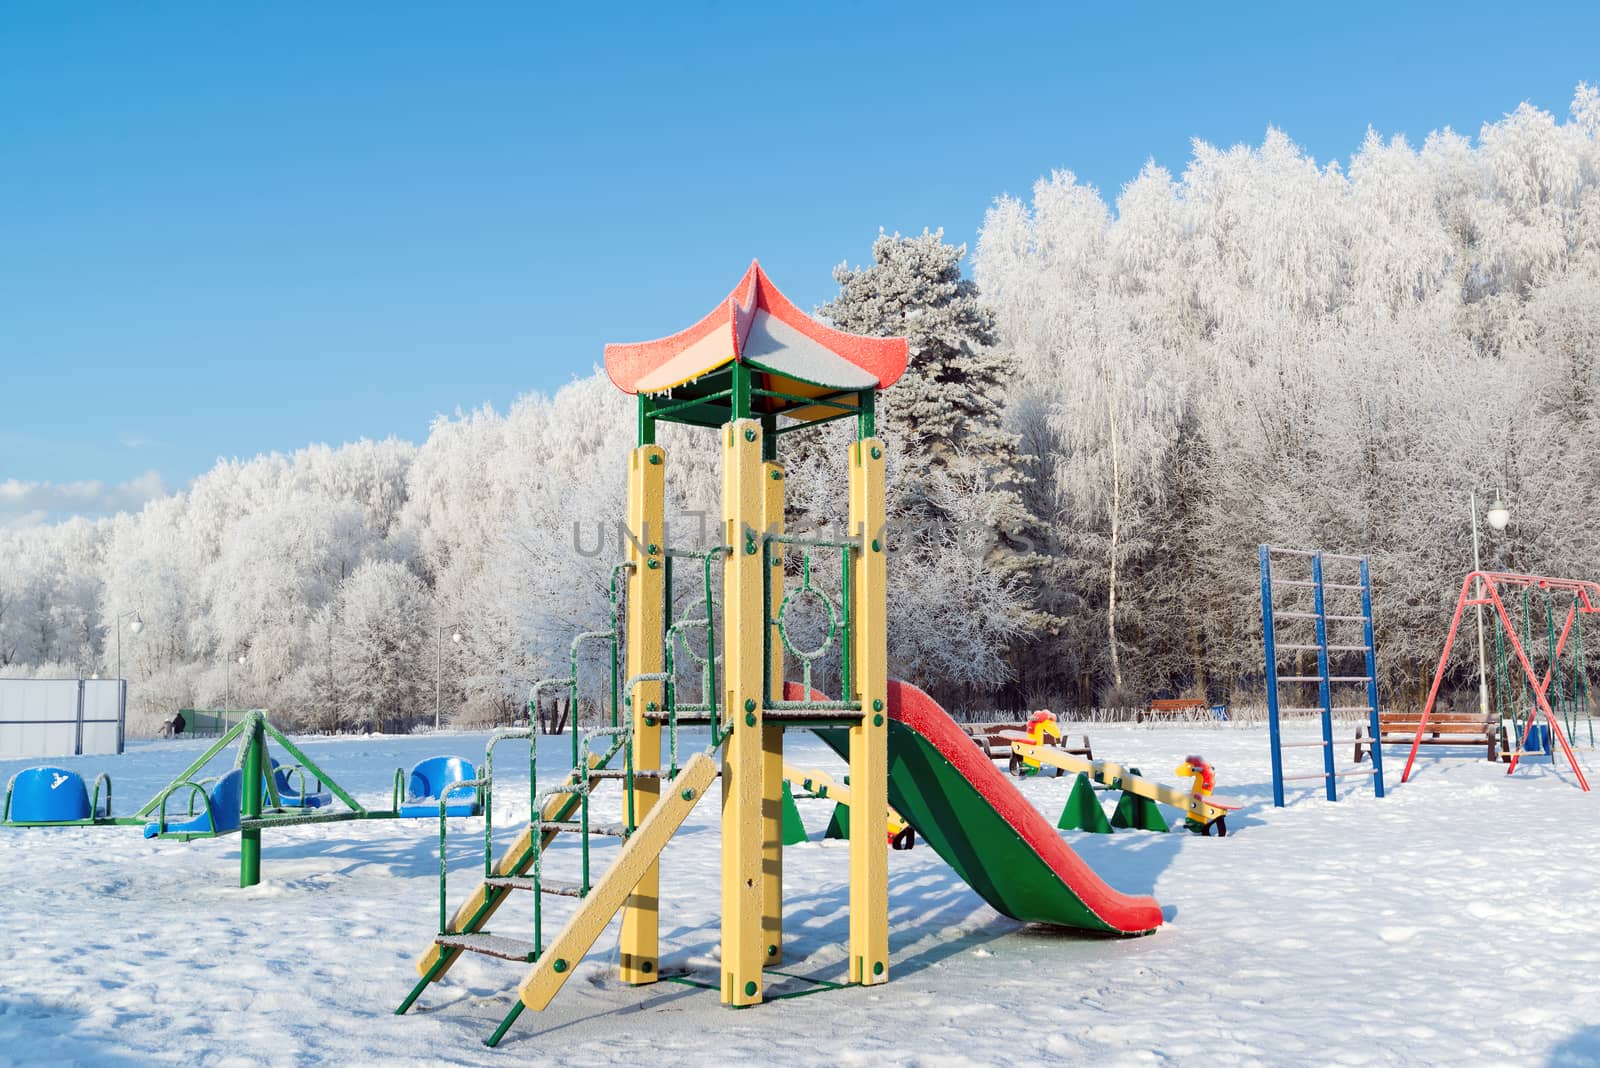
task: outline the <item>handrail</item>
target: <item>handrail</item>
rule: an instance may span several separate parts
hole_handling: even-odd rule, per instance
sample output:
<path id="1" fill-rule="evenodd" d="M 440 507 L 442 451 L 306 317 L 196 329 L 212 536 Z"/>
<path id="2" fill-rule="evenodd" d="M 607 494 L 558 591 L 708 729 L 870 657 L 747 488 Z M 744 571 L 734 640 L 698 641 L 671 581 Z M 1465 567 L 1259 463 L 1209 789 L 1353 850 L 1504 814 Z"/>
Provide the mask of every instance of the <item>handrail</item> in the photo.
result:
<path id="1" fill-rule="evenodd" d="M 105 772 L 99 772 L 95 780 L 92 797 L 90 819 L 96 821 L 100 819 L 99 808 L 100 786 L 104 781 L 106 793 L 105 818 L 112 819 L 112 784 L 110 776 Z M 9 800 L 9 786 L 8 788 L 8 802 Z"/>
<path id="2" fill-rule="evenodd" d="M 481 790 L 487 782 L 483 779 L 478 778 L 451 783 L 441 789 L 441 795 L 438 800 L 439 816 L 440 885 L 439 892 L 439 934 L 443 937 L 452 933 L 449 929 L 447 914 L 447 873 L 446 830 L 447 808 L 451 800 L 451 794 L 463 787 L 472 787 L 476 790 Z"/>
<path id="3" fill-rule="evenodd" d="M 482 788 L 482 804 L 485 821 L 485 857 L 484 866 L 486 879 L 493 876 L 493 857 L 492 840 L 493 826 L 492 807 L 493 757 L 494 749 L 502 742 L 518 738 L 529 738 L 530 750 L 529 768 L 530 774 L 530 807 L 536 797 L 536 769 L 537 731 L 530 724 L 529 728 L 514 728 L 494 731 L 486 742 L 484 762 L 485 768 L 485 784 Z M 536 810 L 530 818 L 536 820 L 540 818 Z"/>
<path id="4" fill-rule="evenodd" d="M 171 784 L 162 791 L 157 799 L 160 805 L 157 822 L 158 837 L 167 833 L 167 819 L 166 804 L 172 793 L 185 786 L 191 790 L 188 799 L 190 816 L 195 815 L 193 804 L 194 793 L 198 792 L 204 800 L 209 832 L 184 832 L 199 834 L 205 833 L 215 836 L 217 832 L 216 816 L 210 796 L 205 787 L 194 781 L 185 780 Z"/>

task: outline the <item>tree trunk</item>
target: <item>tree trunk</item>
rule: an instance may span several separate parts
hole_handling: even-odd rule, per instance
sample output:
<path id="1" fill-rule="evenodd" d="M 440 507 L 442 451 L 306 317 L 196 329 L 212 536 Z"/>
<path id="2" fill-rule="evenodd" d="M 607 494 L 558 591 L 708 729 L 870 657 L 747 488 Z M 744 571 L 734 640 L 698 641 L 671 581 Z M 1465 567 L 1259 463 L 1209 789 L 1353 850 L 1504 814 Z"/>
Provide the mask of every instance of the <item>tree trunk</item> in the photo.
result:
<path id="1" fill-rule="evenodd" d="M 1107 395 L 1109 438 L 1112 472 L 1108 582 L 1107 623 L 1108 647 L 1114 685 L 1119 692 L 1123 687 L 1123 680 L 1118 649 L 1116 626 L 1117 566 L 1120 513 L 1120 464 L 1116 417 L 1109 389 Z"/>

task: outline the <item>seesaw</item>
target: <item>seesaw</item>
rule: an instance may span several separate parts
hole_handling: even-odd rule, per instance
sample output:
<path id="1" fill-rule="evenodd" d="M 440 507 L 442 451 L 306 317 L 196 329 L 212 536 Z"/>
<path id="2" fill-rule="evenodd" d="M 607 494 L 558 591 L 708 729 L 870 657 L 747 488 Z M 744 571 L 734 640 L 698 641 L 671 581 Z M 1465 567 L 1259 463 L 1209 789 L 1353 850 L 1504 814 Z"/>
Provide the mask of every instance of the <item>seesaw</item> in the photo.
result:
<path id="1" fill-rule="evenodd" d="M 785 762 L 783 769 L 784 778 L 788 783 L 805 791 L 811 798 L 831 800 L 847 811 L 851 797 L 848 785 L 837 781 L 825 772 L 818 770 L 799 771 Z M 892 848 L 903 850 L 913 848 L 915 833 L 908 823 L 891 806 L 887 811 L 887 839 Z M 840 819 L 837 809 L 835 818 L 830 824 L 830 831 L 836 826 L 843 828 L 848 826 L 848 819 Z M 847 836 L 841 833 L 838 837 Z"/>
<path id="2" fill-rule="evenodd" d="M 1210 765 L 1198 756 L 1187 757 L 1175 770 L 1175 775 L 1192 778 L 1192 786 L 1187 791 L 1142 777 L 1137 771 L 1108 760 L 1089 760 L 1043 743 L 1046 735 L 1060 738 L 1060 727 L 1053 715 L 1047 712 L 1034 714 L 1026 732 L 1007 732 L 1014 756 L 1023 769 L 1039 770 L 1046 765 L 1065 771 L 1083 774 L 1101 785 L 1147 801 L 1157 802 L 1184 810 L 1187 825 L 1200 834 L 1226 836 L 1225 813 L 1240 809 L 1243 802 L 1213 796 L 1215 774 Z"/>

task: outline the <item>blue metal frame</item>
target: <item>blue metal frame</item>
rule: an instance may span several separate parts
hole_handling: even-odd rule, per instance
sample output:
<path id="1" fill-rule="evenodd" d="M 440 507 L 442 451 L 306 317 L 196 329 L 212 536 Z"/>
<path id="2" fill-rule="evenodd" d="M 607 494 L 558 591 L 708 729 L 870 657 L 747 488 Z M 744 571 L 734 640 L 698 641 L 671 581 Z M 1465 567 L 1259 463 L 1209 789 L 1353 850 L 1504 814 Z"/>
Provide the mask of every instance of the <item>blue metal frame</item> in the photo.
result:
<path id="1" fill-rule="evenodd" d="M 1312 554 L 1312 573 L 1316 636 L 1319 680 L 1318 687 L 1323 739 L 1323 756 L 1326 796 L 1329 801 L 1337 801 L 1337 788 L 1333 752 L 1331 688 L 1329 676 L 1326 608 L 1321 551 Z"/>
<path id="2" fill-rule="evenodd" d="M 1310 557 L 1317 659 L 1317 681 L 1321 723 L 1325 794 L 1329 801 L 1339 800 L 1334 754 L 1332 689 L 1323 567 L 1323 551 L 1281 550 L 1276 551 Z M 1258 546 L 1261 583 L 1263 637 L 1273 784 L 1273 802 L 1276 808 L 1285 805 L 1281 734 L 1277 636 L 1275 630 L 1271 557 L 1274 550 L 1269 544 Z M 1384 797 L 1384 789 L 1369 558 L 1340 556 L 1334 558 L 1358 562 L 1369 729 L 1375 797 Z M 1310 685 L 1310 676 L 1296 683 Z M 1292 585 L 1309 585 L 1300 580 Z"/>
<path id="3" fill-rule="evenodd" d="M 1376 673 L 1374 627 L 1373 620 L 1369 560 L 1363 556 L 1359 562 L 1359 580 L 1362 588 L 1361 593 L 1362 611 L 1364 618 L 1364 636 L 1369 712 L 1369 734 L 1372 739 L 1370 751 L 1374 767 L 1373 777 L 1375 797 L 1384 797 L 1383 764 L 1380 730 L 1379 700 Z"/>
<path id="4" fill-rule="evenodd" d="M 1279 718 L 1279 697 L 1277 687 L 1277 661 L 1270 558 L 1270 546 L 1262 543 L 1259 548 L 1266 689 L 1268 705 L 1274 803 L 1275 807 L 1284 807 L 1283 775 Z"/>

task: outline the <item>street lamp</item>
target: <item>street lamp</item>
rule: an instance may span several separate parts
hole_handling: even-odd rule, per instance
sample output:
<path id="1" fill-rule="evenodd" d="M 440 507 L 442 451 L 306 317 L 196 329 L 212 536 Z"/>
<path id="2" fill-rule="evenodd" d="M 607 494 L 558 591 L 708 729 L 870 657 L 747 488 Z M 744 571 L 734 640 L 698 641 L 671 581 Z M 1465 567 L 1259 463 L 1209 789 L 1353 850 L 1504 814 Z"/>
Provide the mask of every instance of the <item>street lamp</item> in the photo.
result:
<path id="1" fill-rule="evenodd" d="M 435 731 L 441 728 L 441 702 L 443 641 L 446 629 L 452 629 L 451 641 L 458 645 L 463 641 L 463 635 L 460 629 L 461 625 L 459 621 L 451 624 L 447 627 L 442 625 L 437 628 L 436 639 L 436 689 L 435 712 Z"/>
<path id="2" fill-rule="evenodd" d="M 231 666 L 234 661 L 231 657 L 225 660 L 225 687 L 224 712 L 231 703 Z M 246 653 L 240 653 L 237 658 L 237 663 L 242 666 L 246 663 Z"/>
<path id="3" fill-rule="evenodd" d="M 1489 706 L 1483 612 L 1484 584 L 1479 578 L 1475 595 L 1478 648 L 1480 667 L 1480 714 L 1486 718 L 1489 713 Z M 1485 520 L 1496 533 L 1503 531 L 1509 523 L 1510 513 L 1497 491 L 1493 502 L 1485 514 Z M 1471 515 L 1475 572 L 1481 572 L 1482 568 L 1480 555 L 1475 488 L 1469 494 L 1469 508 Z"/>
<path id="4" fill-rule="evenodd" d="M 137 609 L 119 614 L 116 619 L 114 630 L 116 634 L 117 677 L 120 681 L 122 677 L 120 642 L 122 620 L 130 616 L 134 617 L 128 624 L 128 629 L 131 633 L 136 635 L 142 631 L 144 624 L 141 614 Z"/>

